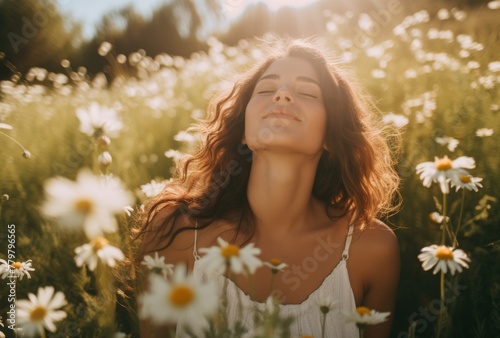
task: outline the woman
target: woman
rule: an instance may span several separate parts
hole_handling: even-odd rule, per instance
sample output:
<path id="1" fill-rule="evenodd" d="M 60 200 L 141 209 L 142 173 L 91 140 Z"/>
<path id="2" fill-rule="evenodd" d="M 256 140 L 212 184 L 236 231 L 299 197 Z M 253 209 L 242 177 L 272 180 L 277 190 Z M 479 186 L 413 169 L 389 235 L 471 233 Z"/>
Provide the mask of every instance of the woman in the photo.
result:
<path id="1" fill-rule="evenodd" d="M 397 241 L 392 231 L 376 218 L 394 210 L 391 201 L 400 181 L 393 169 L 389 149 L 379 130 L 372 127 L 370 108 L 344 74 L 312 42 L 294 41 L 274 41 L 270 46 L 272 51 L 266 60 L 243 76 L 229 94 L 215 98 L 209 108 L 209 119 L 199 127 L 204 140 L 201 149 L 181 165 L 175 179 L 147 207 L 142 219 L 143 246 L 139 257 L 157 250 L 170 264 L 185 263 L 196 273 L 200 268 L 194 263 L 197 249 L 214 245 L 219 236 L 229 242 L 241 245 L 252 243 L 262 250 L 260 257 L 264 262 L 278 257 L 289 265 L 275 279 L 273 295 L 281 302 L 281 314 L 296 316 L 296 322 L 292 327 L 292 337 L 307 335 L 321 336 L 321 315 L 316 300 L 318 293 L 330 295 L 338 304 L 338 311 L 353 311 L 359 306 L 393 313 L 399 274 L 399 253 Z M 253 299 L 248 298 L 249 286 L 244 280 L 234 277 L 232 286 L 251 304 L 263 303 L 269 295 L 269 283 L 254 283 Z M 357 335 L 356 326 L 346 323 L 334 312 L 327 324 L 325 337 L 349 337 Z M 385 322 L 366 329 L 365 337 L 388 337 L 392 318 Z M 269 281 L 269 270 L 260 267 L 255 274 L 254 281 Z M 142 333 L 150 329 L 144 322 Z"/>

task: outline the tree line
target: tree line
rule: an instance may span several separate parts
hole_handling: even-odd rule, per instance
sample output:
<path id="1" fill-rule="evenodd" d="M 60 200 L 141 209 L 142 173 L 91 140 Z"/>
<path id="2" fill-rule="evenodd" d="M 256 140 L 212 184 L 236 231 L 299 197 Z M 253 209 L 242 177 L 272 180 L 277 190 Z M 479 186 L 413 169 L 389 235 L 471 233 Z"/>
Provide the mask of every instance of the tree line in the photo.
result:
<path id="1" fill-rule="evenodd" d="M 212 35 L 228 45 L 233 45 L 242 39 L 260 36 L 268 32 L 295 37 L 307 37 L 324 33 L 326 22 L 325 11 L 343 13 L 347 11 L 370 12 L 376 17 L 383 19 L 383 11 L 389 6 L 399 6 L 408 12 L 415 10 L 416 2 L 405 0 L 370 1 L 354 0 L 347 2 L 321 0 L 311 5 L 307 9 L 283 8 L 276 12 L 270 11 L 263 2 L 252 5 L 235 22 L 226 22 L 223 4 L 227 0 L 206 0 L 195 2 L 191 0 L 172 0 L 160 4 L 149 18 L 145 18 L 131 6 L 112 11 L 103 16 L 96 28 L 95 35 L 90 39 L 84 39 L 81 24 L 61 13 L 56 0 L 0 0 L 0 79 L 10 78 L 15 73 L 24 74 L 32 67 L 41 67 L 53 71 L 62 71 L 60 60 L 67 59 L 73 65 L 86 67 L 89 73 L 95 73 L 103 70 L 107 61 L 96 52 L 103 41 L 108 41 L 113 45 L 115 52 L 127 55 L 140 49 L 153 56 L 162 53 L 187 57 L 194 52 L 207 50 L 206 38 Z M 452 3 L 461 6 L 479 5 L 488 0 L 456 0 Z M 450 5 L 450 1 L 436 1 L 428 0 L 428 6 Z"/>

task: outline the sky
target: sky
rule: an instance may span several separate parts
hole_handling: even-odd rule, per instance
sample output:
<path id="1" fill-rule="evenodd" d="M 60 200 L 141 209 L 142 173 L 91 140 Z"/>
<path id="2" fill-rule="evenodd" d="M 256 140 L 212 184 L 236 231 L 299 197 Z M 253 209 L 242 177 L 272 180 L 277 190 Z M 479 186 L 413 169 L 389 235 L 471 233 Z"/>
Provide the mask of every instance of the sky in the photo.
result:
<path id="1" fill-rule="evenodd" d="M 89 38 L 93 36 L 95 26 L 100 20 L 102 16 L 112 10 L 122 8 L 132 3 L 136 10 L 147 17 L 151 14 L 153 9 L 157 8 L 161 4 L 169 0 L 74 0 L 57 0 L 62 12 L 70 15 L 78 21 L 82 22 L 84 37 Z M 223 0 L 219 0 L 226 17 L 230 20 L 238 17 L 250 3 L 263 2 L 272 10 L 276 10 L 284 6 L 289 6 L 298 7 L 310 4 L 317 0 Z M 187 1 L 197 1 L 195 0 L 184 0 Z"/>
<path id="2" fill-rule="evenodd" d="M 89 38 L 93 36 L 95 26 L 100 20 L 103 15 L 115 9 L 119 9 L 133 3 L 137 11 L 147 16 L 147 15 L 151 14 L 152 10 L 159 6 L 165 0 L 142 0 L 138 1 L 130 0 L 58 0 L 59 5 L 62 12 L 70 15 L 75 19 L 83 23 L 84 37 Z"/>

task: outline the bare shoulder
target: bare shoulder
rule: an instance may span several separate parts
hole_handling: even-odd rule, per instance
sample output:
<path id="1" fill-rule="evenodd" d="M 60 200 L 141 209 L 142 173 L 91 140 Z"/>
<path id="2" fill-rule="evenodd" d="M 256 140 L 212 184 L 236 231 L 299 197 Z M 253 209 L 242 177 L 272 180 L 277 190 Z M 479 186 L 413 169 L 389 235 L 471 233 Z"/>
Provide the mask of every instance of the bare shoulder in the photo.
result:
<path id="1" fill-rule="evenodd" d="M 143 238 L 142 249 L 141 251 L 143 255 L 157 253 L 161 256 L 165 257 L 165 262 L 173 264 L 184 263 L 191 267 L 192 264 L 192 251 L 194 240 L 194 232 L 186 229 L 194 226 L 188 216 L 179 216 L 172 220 L 171 217 L 176 210 L 176 207 L 165 206 L 154 213 L 150 219 Z M 172 236 L 176 233 L 175 237 Z"/>
<path id="2" fill-rule="evenodd" d="M 352 249 L 350 255 L 363 269 L 363 273 L 365 280 L 375 276 L 379 275 L 382 270 L 395 275 L 399 274 L 400 254 L 399 247 L 397 238 L 392 229 L 384 223 L 378 220 L 374 220 L 370 224 L 366 225 L 363 229 L 354 233 Z"/>
<path id="3" fill-rule="evenodd" d="M 196 238 L 196 249 L 216 245 L 219 236 L 229 241 L 234 234 L 234 228 L 232 224 L 223 220 L 216 220 L 207 224 L 200 223 L 193 217 L 181 214 L 174 219 L 170 218 L 176 210 L 174 207 L 164 207 L 158 211 L 152 216 L 148 225 L 148 229 L 144 236 L 144 241 L 143 252 L 150 253 L 158 252 L 160 256 L 164 256 L 166 263 L 174 264 L 185 263 L 191 270 L 194 264 L 195 236 Z M 195 233 L 195 226 L 197 230 Z"/>
<path id="4" fill-rule="evenodd" d="M 397 238 L 392 229 L 380 220 L 374 220 L 362 229 L 354 233 L 353 241 L 359 241 L 358 245 L 364 247 L 367 255 L 377 254 L 391 254 L 395 252 L 399 252 L 399 248 Z"/>

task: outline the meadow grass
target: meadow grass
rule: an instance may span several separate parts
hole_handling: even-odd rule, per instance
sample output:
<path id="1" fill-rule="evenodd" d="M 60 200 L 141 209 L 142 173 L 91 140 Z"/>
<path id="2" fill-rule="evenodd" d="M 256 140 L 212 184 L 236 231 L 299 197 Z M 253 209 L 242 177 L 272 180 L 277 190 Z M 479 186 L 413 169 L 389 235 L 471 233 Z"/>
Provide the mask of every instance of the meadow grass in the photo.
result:
<path id="1" fill-rule="evenodd" d="M 496 199 L 499 195 L 500 69 L 498 12 L 484 7 L 461 13 L 449 11 L 450 18 L 439 20 L 435 12 L 396 17 L 376 34 L 365 32 L 369 38 L 364 46 L 355 45 L 350 29 L 357 19 L 332 15 L 330 32 L 321 37 L 323 43 L 345 62 L 376 102 L 378 113 L 375 118 L 382 121 L 390 113 L 396 115 L 400 122 L 387 122 L 387 127 L 401 133 L 401 143 L 394 155 L 401 178 L 402 210 L 387 220 L 394 227 L 401 245 L 402 273 L 393 332 L 393 337 L 407 337 L 408 328 L 414 320 L 417 338 L 434 335 L 437 318 L 428 305 L 439 296 L 438 276 L 423 272 L 416 257 L 422 247 L 439 241 L 440 232 L 438 226 L 429 221 L 428 214 L 437 210 L 436 201 L 440 202 L 438 187 L 424 188 L 414 170 L 418 163 L 446 155 L 450 157 L 473 156 L 477 165 L 472 175 L 484 178 L 479 193 L 466 191 L 462 225 L 458 235 L 459 245 L 472 259 L 470 269 L 449 280 L 464 286 L 449 305 L 450 319 L 445 331 L 448 337 L 491 337 L 500 330 L 499 289 L 498 241 L 500 218 Z M 0 130 L 20 142 L 34 156 L 24 159 L 20 147 L 1 135 L 0 194 L 8 194 L 10 198 L 2 206 L 0 248 L 7 248 L 6 224 L 16 224 L 16 258 L 21 261 L 32 259 L 35 270 L 30 279 L 17 282 L 17 298 L 24 298 L 39 286 L 50 285 L 66 293 L 68 317 L 51 336 L 109 336 L 113 330 L 134 332 L 136 328 L 133 294 L 124 289 L 119 300 L 118 327 L 98 327 L 96 318 L 103 316 L 93 274 L 74 265 L 74 248 L 85 241 L 84 235 L 68 231 L 41 216 L 40 207 L 43 200 L 43 186 L 47 179 L 59 175 L 74 179 L 80 168 L 93 166 L 93 141 L 80 132 L 76 110 L 95 102 L 118 111 L 125 125 L 119 136 L 107 147 L 114 160 L 108 171 L 122 180 L 137 199 L 136 209 L 145 198 L 139 187 L 154 179 L 159 181 L 171 177 L 174 162 L 164 154 L 168 149 L 187 150 L 189 145 L 173 139 L 175 135 L 203 116 L 209 98 L 261 56 L 255 41 L 245 41 L 234 47 L 227 47 L 212 39 L 210 52 L 196 54 L 187 59 L 162 55 L 150 57 L 141 52 L 129 56 L 127 63 L 120 66 L 126 75 L 108 83 L 103 75 L 89 77 L 84 71 L 70 68 L 58 75 L 50 74 L 40 81 L 26 77 L 1 83 L 0 100 L 0 122 L 14 126 L 12 130 Z M 449 197 L 450 222 L 456 228 L 462 193 L 453 191 Z M 436 141 L 440 137 L 451 137 L 459 142 L 454 151 Z M 4 320 L 9 304 L 2 291 L 0 306 Z M 492 128 L 493 136 L 477 137 L 476 131 L 482 128 Z M 123 236 L 116 235 L 112 240 L 123 245 Z M 0 258 L 5 258 L 8 252 L 0 252 Z"/>

